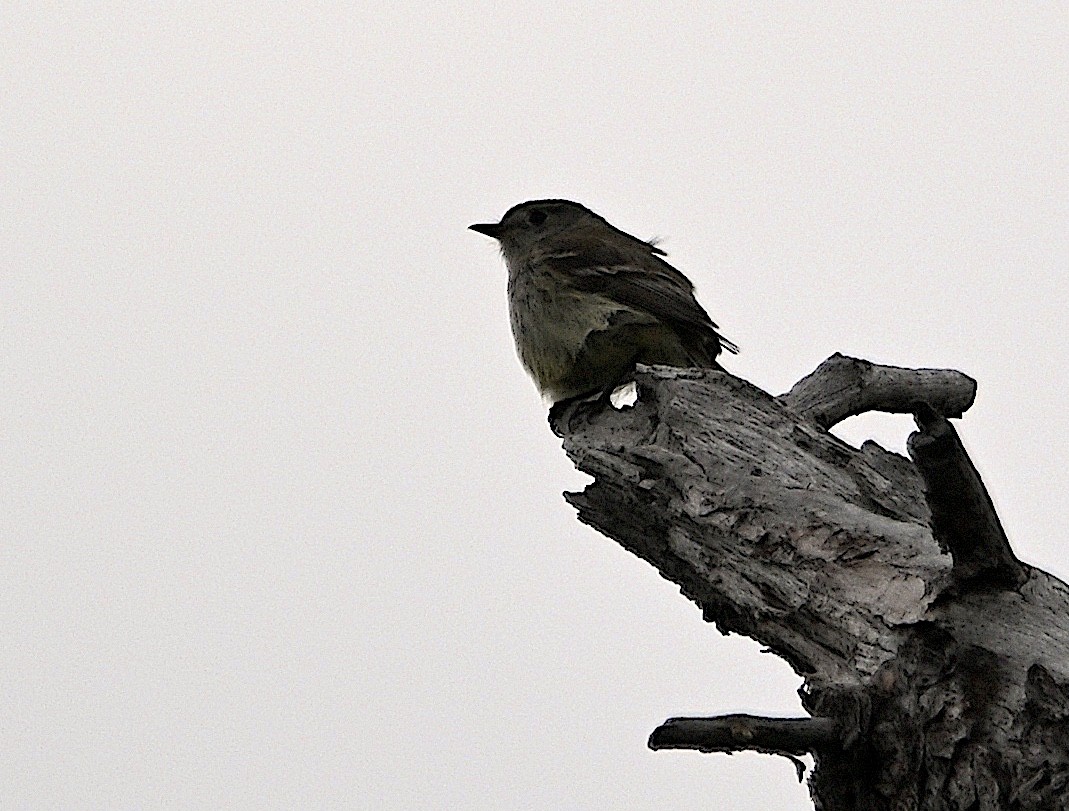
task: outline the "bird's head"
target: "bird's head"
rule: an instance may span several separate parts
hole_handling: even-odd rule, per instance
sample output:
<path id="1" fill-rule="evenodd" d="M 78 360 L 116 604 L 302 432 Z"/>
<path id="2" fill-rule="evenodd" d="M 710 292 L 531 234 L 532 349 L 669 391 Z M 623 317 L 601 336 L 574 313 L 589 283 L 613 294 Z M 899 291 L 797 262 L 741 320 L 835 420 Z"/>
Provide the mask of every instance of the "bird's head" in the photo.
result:
<path id="1" fill-rule="evenodd" d="M 473 230 L 498 240 L 506 256 L 526 253 L 542 240 L 576 229 L 587 227 L 607 227 L 607 222 L 582 205 L 566 200 L 553 199 L 528 201 L 517 205 L 508 210 L 499 223 L 482 223 L 469 226 Z"/>

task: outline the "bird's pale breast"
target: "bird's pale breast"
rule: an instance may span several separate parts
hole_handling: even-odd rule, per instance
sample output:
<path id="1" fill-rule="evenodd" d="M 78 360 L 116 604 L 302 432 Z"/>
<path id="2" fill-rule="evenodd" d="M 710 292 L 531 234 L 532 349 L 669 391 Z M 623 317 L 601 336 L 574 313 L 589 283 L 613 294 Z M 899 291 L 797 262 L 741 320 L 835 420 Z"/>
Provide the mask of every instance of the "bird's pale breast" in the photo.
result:
<path id="1" fill-rule="evenodd" d="M 514 338 L 520 359 L 542 393 L 554 398 L 573 394 L 560 388 L 564 380 L 571 374 L 578 354 L 592 331 L 605 329 L 614 313 L 628 312 L 630 308 L 599 295 L 576 290 L 559 274 L 550 270 L 533 268 L 529 265 L 510 273 L 509 288 L 510 320 Z M 643 320 L 650 320 L 645 315 L 633 314 Z"/>

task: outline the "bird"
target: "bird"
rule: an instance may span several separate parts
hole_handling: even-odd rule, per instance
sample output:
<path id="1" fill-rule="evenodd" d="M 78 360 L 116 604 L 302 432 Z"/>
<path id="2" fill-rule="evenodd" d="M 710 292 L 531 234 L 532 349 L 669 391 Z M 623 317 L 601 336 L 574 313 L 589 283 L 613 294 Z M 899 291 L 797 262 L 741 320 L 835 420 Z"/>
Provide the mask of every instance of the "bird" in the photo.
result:
<path id="1" fill-rule="evenodd" d="M 723 369 L 716 360 L 724 349 L 735 354 L 739 347 L 718 332 L 718 328 L 695 298 L 693 283 L 663 258 L 667 254 L 652 241 L 644 241 L 621 230 L 583 205 L 562 198 L 527 201 L 511 207 L 497 223 L 476 223 L 468 228 L 497 240 L 507 268 L 510 324 L 520 361 L 542 395 L 553 403 L 608 395 L 633 379 L 636 364 Z"/>

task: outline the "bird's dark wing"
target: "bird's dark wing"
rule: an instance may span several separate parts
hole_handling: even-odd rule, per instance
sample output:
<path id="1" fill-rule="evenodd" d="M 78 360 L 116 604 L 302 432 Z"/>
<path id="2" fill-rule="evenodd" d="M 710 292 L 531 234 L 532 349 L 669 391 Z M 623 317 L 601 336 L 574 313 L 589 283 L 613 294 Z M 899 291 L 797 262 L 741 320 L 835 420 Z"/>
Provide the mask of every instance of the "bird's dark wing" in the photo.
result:
<path id="1" fill-rule="evenodd" d="M 646 250 L 624 250 L 599 240 L 585 239 L 572 244 L 562 244 L 550 255 L 541 260 L 565 276 L 575 288 L 585 292 L 597 293 L 634 309 L 648 313 L 664 323 L 685 331 L 699 333 L 731 352 L 738 352 L 737 346 L 716 332 L 717 326 L 694 297 L 693 285 L 682 273 L 654 254 L 654 247 L 637 240 Z"/>

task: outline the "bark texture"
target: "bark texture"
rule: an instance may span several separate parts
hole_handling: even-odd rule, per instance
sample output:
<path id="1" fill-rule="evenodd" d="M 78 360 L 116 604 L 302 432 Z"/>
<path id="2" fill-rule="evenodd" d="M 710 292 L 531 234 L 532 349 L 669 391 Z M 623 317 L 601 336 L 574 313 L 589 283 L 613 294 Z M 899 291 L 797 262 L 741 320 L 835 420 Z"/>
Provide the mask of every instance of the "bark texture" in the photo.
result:
<path id="1" fill-rule="evenodd" d="M 976 383 L 955 371 L 894 369 L 836 355 L 779 399 L 723 371 L 640 367 L 635 407 L 617 410 L 601 402 L 559 405 L 551 413 L 551 423 L 577 467 L 595 478 L 583 492 L 566 494 L 581 519 L 649 562 L 683 591 L 721 631 L 745 633 L 788 661 L 804 677 L 803 704 L 813 718 L 778 725 L 747 716 L 672 720 L 652 734 L 650 746 L 725 751 L 750 748 L 787 755 L 812 750 L 817 765 L 809 783 L 815 806 L 826 811 L 865 809 L 985 811 L 1069 809 L 1069 587 L 1050 575 L 1022 564 L 1014 557 L 982 484 L 946 415 L 961 414 L 972 403 Z M 920 429 L 909 444 L 916 463 L 870 442 L 856 450 L 825 430 L 845 416 L 874 408 L 915 413 Z"/>

